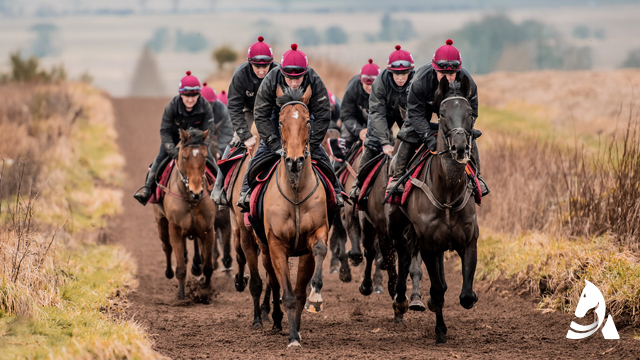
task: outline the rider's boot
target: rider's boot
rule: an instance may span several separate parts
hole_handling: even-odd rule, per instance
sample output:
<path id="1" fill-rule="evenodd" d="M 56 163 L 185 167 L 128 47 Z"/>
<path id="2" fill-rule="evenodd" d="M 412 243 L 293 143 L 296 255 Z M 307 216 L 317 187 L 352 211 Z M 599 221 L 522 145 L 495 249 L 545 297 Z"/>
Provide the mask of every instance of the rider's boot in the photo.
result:
<path id="1" fill-rule="evenodd" d="M 365 146 L 359 162 L 358 173 L 359 174 L 366 163 L 367 163 L 376 156 L 379 155 L 374 151 L 366 146 Z M 358 179 L 361 176 L 358 176 L 350 192 L 349 197 L 351 201 L 355 204 L 358 200 L 360 195 L 360 190 L 361 185 Z"/>
<path id="2" fill-rule="evenodd" d="M 219 168 L 217 175 L 215 185 L 211 195 L 211 199 L 219 206 L 221 207 L 229 205 L 226 194 L 224 188 L 225 176 Z M 228 155 L 230 148 L 228 145 L 222 157 L 224 160 Z"/>
<path id="3" fill-rule="evenodd" d="M 402 183 L 398 184 L 399 179 L 404 175 L 407 169 L 408 164 L 411 158 L 415 153 L 416 145 L 401 140 L 396 156 L 395 167 L 392 180 L 387 187 L 386 192 L 392 192 L 395 186 L 395 193 L 400 194 L 404 193 L 404 184 Z"/>
<path id="4" fill-rule="evenodd" d="M 150 170 L 148 171 L 144 186 L 139 189 L 134 193 L 133 197 L 143 205 L 146 205 L 152 195 L 155 188 L 155 183 L 156 181 L 158 168 L 160 164 L 156 159 L 150 167 Z"/>
<path id="5" fill-rule="evenodd" d="M 239 197 L 237 204 L 237 206 L 241 208 L 243 212 L 249 212 L 250 210 L 250 203 L 251 191 L 246 174 L 243 180 L 243 184 L 240 192 Z"/>
<path id="6" fill-rule="evenodd" d="M 482 197 L 484 197 L 490 193 L 490 189 L 488 187 L 486 183 L 481 177 L 481 166 L 480 162 L 479 153 L 476 141 L 474 140 L 472 151 L 472 157 L 476 166 L 477 174 L 477 178 L 479 182 L 481 191 Z"/>

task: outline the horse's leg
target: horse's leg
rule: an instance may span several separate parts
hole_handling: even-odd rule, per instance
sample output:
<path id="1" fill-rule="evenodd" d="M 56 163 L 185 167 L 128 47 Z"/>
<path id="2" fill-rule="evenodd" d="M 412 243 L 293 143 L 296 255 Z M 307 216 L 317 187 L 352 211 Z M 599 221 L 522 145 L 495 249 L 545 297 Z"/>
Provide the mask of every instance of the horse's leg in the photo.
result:
<path id="1" fill-rule="evenodd" d="M 351 244 L 351 248 L 349 252 L 348 251 L 348 256 L 351 261 L 351 265 L 356 266 L 360 265 L 364 259 L 362 249 L 361 228 L 357 213 L 353 207 L 349 207 L 349 212 L 345 214 L 345 221 L 349 239 Z"/>
<path id="2" fill-rule="evenodd" d="M 366 220 L 362 229 L 362 234 L 364 249 L 364 253 L 366 261 L 364 277 L 360 286 L 359 285 L 359 290 L 362 295 L 369 296 L 373 290 L 373 284 L 371 274 L 372 266 L 377 254 L 375 247 L 376 242 L 378 237 L 374 227 Z"/>
<path id="3" fill-rule="evenodd" d="M 314 234 L 308 237 L 308 242 L 307 246 L 312 248 L 312 254 L 315 261 L 315 270 L 311 282 L 311 290 L 308 298 L 309 302 L 308 311 L 314 313 L 319 312 L 323 310 L 323 302 L 321 294 L 323 283 L 322 265 L 327 252 L 327 248 L 326 244 L 327 238 L 327 226 L 321 226 Z M 306 293 L 306 283 L 304 283 L 305 289 Z"/>
<path id="4" fill-rule="evenodd" d="M 299 258 L 295 292 L 297 301 L 296 305 L 295 322 L 298 341 L 300 341 L 301 317 L 303 308 L 305 308 L 305 304 L 307 297 L 307 288 L 306 284 L 308 284 L 310 279 L 312 284 L 313 283 L 312 277 L 315 278 L 316 274 L 314 274 L 314 265 L 316 265 L 316 272 L 318 263 L 314 259 L 315 254 L 307 254 Z M 317 294 L 319 298 L 319 303 L 316 301 L 311 302 L 311 305 L 316 306 L 319 304 L 320 311 L 322 308 L 322 299 L 318 290 Z M 309 299 L 311 299 L 315 289 L 313 284 L 310 292 Z M 325 254 L 326 252 L 326 245 L 323 241 L 327 240 L 321 240 L 315 243 L 323 243 L 325 246 Z M 296 346 L 292 342 L 289 346 Z M 316 248 L 314 245 L 314 251 Z"/>
<path id="5" fill-rule="evenodd" d="M 203 261 L 200 252 L 200 240 L 202 240 L 198 237 L 194 236 L 193 240 L 194 248 L 194 253 L 192 262 L 191 273 L 196 277 L 200 276 L 202 273 L 202 265 Z M 186 245 L 186 240 L 185 243 Z"/>
<path id="6" fill-rule="evenodd" d="M 409 270 L 412 281 L 412 287 L 411 302 L 408 309 L 415 311 L 425 311 L 426 309 L 424 304 L 421 300 L 421 296 L 419 288 L 420 281 L 422 278 L 422 258 L 420 253 L 416 251 L 416 253 L 412 258 Z"/>
<path id="7" fill-rule="evenodd" d="M 170 224 L 169 229 L 170 238 L 172 247 L 173 247 L 176 261 L 176 276 L 179 282 L 179 287 L 178 296 L 180 300 L 184 300 L 185 294 L 184 285 L 187 273 L 186 267 L 185 246 L 186 241 L 182 236 L 181 230 L 178 225 Z"/>
<path id="8" fill-rule="evenodd" d="M 236 257 L 236 261 L 238 265 L 238 272 L 235 276 L 235 282 L 234 280 L 235 287 L 238 292 L 243 292 L 247 285 L 247 279 L 245 275 L 245 265 L 247 261 L 242 246 L 243 239 L 247 234 L 247 229 L 242 225 L 244 224 L 239 224 L 236 230 L 235 243 Z"/>
<path id="9" fill-rule="evenodd" d="M 338 272 L 340 265 L 340 261 L 339 257 L 340 253 L 340 241 L 342 240 L 339 235 L 339 230 L 337 230 L 338 223 L 341 222 L 341 216 L 342 210 L 336 216 L 332 229 L 330 232 L 330 237 L 329 242 L 330 248 L 332 255 L 330 265 L 330 274 Z"/>
<path id="10" fill-rule="evenodd" d="M 212 254 L 213 258 L 212 263 L 213 269 L 214 271 L 218 269 L 218 260 L 220 256 L 220 254 L 217 241 L 217 233 L 214 225 L 214 227 L 211 231 L 214 241 L 212 245 Z"/>
<path id="11" fill-rule="evenodd" d="M 396 295 L 396 287 L 398 279 L 398 275 L 396 269 L 396 261 L 397 255 L 392 243 L 392 241 L 388 236 L 380 235 L 378 238 L 379 247 L 382 255 L 383 260 L 382 262 L 384 266 L 380 266 L 386 270 L 388 275 L 388 291 L 391 298 L 394 299 Z"/>
<path id="12" fill-rule="evenodd" d="M 345 225 L 344 225 L 340 215 L 339 225 L 345 233 L 339 240 L 338 244 L 339 248 L 339 260 L 340 264 L 339 273 L 339 277 L 342 282 L 351 282 L 352 278 L 352 275 L 349 263 L 349 253 L 346 249 L 347 235 L 344 229 Z M 345 208 L 341 211 L 347 216 Z M 338 222 L 333 226 L 335 227 Z"/>
<path id="13" fill-rule="evenodd" d="M 376 256 L 374 261 L 375 269 L 373 277 L 373 292 L 379 294 L 384 293 L 383 280 L 383 276 L 382 272 L 383 268 L 382 263 L 383 265 L 383 259 L 379 245 L 379 241 L 375 239 L 374 244 L 374 248 L 376 251 Z"/>
<path id="14" fill-rule="evenodd" d="M 225 210 L 217 212 L 215 224 L 217 229 L 217 233 L 220 244 L 222 248 L 223 254 L 222 260 L 223 270 L 221 271 L 230 271 L 232 266 L 231 247 L 231 236 L 230 213 L 228 210 Z"/>
<path id="15" fill-rule="evenodd" d="M 282 321 L 283 315 L 280 303 L 280 285 L 271 261 L 270 252 L 261 245 L 262 262 L 267 274 L 267 280 L 268 282 L 267 291 L 271 290 L 273 294 L 273 306 L 274 306 L 272 315 L 273 323 L 273 329 L 277 331 L 282 331 Z M 268 296 L 265 294 L 265 301 L 263 304 L 263 320 L 268 316 Z M 265 314 L 265 309 L 266 311 L 266 317 Z"/>
<path id="16" fill-rule="evenodd" d="M 409 302 L 406 297 L 407 278 L 411 261 L 411 253 L 409 248 L 408 239 L 403 235 L 396 243 L 396 248 L 398 256 L 398 277 L 396 287 L 396 296 L 393 303 L 393 307 L 395 316 L 395 323 L 403 323 L 403 316 L 408 310 L 409 306 Z"/>
<path id="17" fill-rule="evenodd" d="M 422 251 L 422 257 L 427 268 L 431 284 L 430 293 L 430 297 L 428 300 L 428 306 L 431 311 L 435 312 L 436 316 L 436 326 L 435 330 L 436 334 L 436 343 L 445 343 L 447 330 L 443 317 L 442 310 L 444 302 L 444 297 L 447 287 L 441 280 L 441 274 L 438 256 Z"/>
<path id="18" fill-rule="evenodd" d="M 173 251 L 170 240 L 168 220 L 164 217 L 157 220 L 157 227 L 160 238 L 162 242 L 163 250 L 165 252 L 166 260 L 166 264 L 165 275 L 168 279 L 172 279 L 174 276 L 174 272 L 171 265 L 171 256 Z"/>
<path id="19" fill-rule="evenodd" d="M 473 289 L 473 283 L 477 259 L 477 238 L 470 242 L 466 249 L 457 251 L 462 261 L 462 266 L 463 284 L 461 293 L 459 297 L 461 305 L 466 309 L 470 309 L 474 306 L 478 299 L 476 292 Z"/>
<path id="20" fill-rule="evenodd" d="M 268 239 L 270 256 L 274 271 L 280 285 L 281 285 L 283 292 L 282 300 L 287 311 L 289 326 L 289 347 L 300 347 L 300 339 L 295 318 L 295 313 L 297 300 L 292 288 L 290 277 L 288 259 L 288 249 L 283 246 L 281 240 L 270 234 Z M 301 256 L 299 261 L 303 261 Z M 304 256 L 311 256 L 309 254 Z M 302 285 L 306 287 L 307 284 Z"/>
<path id="21" fill-rule="evenodd" d="M 259 271 L 258 246 L 252 234 L 247 234 L 242 239 L 242 248 L 245 254 L 249 268 L 250 276 L 250 281 L 249 286 L 251 295 L 253 300 L 254 310 L 253 327 L 257 329 L 263 326 L 261 317 L 260 298 L 262 294 L 262 282 Z"/>
<path id="22" fill-rule="evenodd" d="M 205 277 L 205 282 L 204 284 L 205 288 L 210 288 L 210 283 L 211 277 L 215 269 L 215 262 L 217 261 L 217 257 L 214 257 L 216 245 L 216 234 L 215 229 L 211 229 L 211 230 L 203 234 L 202 241 L 202 255 L 204 259 L 203 273 Z"/>

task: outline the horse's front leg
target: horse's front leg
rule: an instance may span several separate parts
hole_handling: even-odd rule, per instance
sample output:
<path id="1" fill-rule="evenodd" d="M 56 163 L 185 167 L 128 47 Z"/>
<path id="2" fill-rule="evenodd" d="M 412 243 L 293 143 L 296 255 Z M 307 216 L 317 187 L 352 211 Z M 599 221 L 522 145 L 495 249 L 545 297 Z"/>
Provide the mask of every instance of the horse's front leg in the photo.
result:
<path id="1" fill-rule="evenodd" d="M 377 294 L 382 294 L 384 291 L 382 269 L 383 271 L 383 262 L 384 262 L 379 245 L 379 240 L 376 239 L 374 243 L 374 248 L 376 252 L 375 262 L 374 260 L 375 270 L 373 276 L 373 292 Z"/>
<path id="2" fill-rule="evenodd" d="M 229 210 L 217 211 L 216 216 L 215 224 L 216 230 L 216 234 L 222 248 L 223 257 L 222 258 L 222 263 L 223 267 L 222 271 L 231 271 L 232 262 L 231 251 L 231 231 L 232 231 L 230 223 L 231 219 L 230 218 L 231 215 Z M 214 270 L 216 267 L 214 264 Z"/>
<path id="3" fill-rule="evenodd" d="M 373 284 L 371 274 L 372 266 L 377 254 L 376 253 L 375 244 L 377 241 L 378 235 L 377 235 L 374 227 L 367 221 L 362 228 L 362 235 L 364 248 L 364 252 L 366 260 L 364 277 L 359 288 L 359 290 L 362 295 L 369 296 L 373 291 Z"/>
<path id="4" fill-rule="evenodd" d="M 412 281 L 412 288 L 411 301 L 409 307 L 410 310 L 417 311 L 425 311 L 426 309 L 424 304 L 421 299 L 421 295 L 419 289 L 420 281 L 422 278 L 422 259 L 421 255 L 418 251 L 412 258 L 409 270 Z"/>
<path id="5" fill-rule="evenodd" d="M 477 260 L 477 238 L 473 238 L 465 249 L 461 249 L 457 251 L 462 261 L 462 266 L 463 284 L 461 293 L 459 297 L 461 305 L 466 309 L 472 309 L 478 299 L 478 297 L 475 291 L 473 291 L 473 284 Z"/>
<path id="6" fill-rule="evenodd" d="M 422 257 L 427 268 L 431 284 L 430 293 L 430 297 L 428 300 L 428 306 L 431 311 L 435 312 L 436 316 L 436 326 L 435 330 L 436 334 L 436 343 L 446 343 L 446 338 L 447 328 L 444 321 L 442 311 L 443 305 L 445 300 L 444 296 L 447 289 L 446 283 L 441 282 L 441 275 L 439 257 L 429 252 L 423 251 L 422 253 Z"/>
<path id="7" fill-rule="evenodd" d="M 254 310 L 253 327 L 257 329 L 263 326 L 261 317 L 260 298 L 262 294 L 262 282 L 259 269 L 258 246 L 252 233 L 246 233 L 242 240 L 242 247 L 249 267 L 250 275 L 250 281 L 249 286 L 251 295 L 253 300 Z"/>
<path id="8" fill-rule="evenodd" d="M 337 227 L 339 222 L 341 222 L 341 218 L 340 213 L 337 213 L 330 234 L 329 245 L 332 255 L 330 265 L 330 274 L 338 272 L 340 267 L 340 244 L 342 239 L 340 239 L 341 231 Z"/>
<path id="9" fill-rule="evenodd" d="M 283 246 L 283 241 L 279 239 L 271 232 L 267 229 L 270 256 L 272 265 L 276 276 L 283 291 L 282 301 L 287 311 L 289 326 L 289 343 L 288 347 L 301 347 L 300 343 L 300 339 L 298 331 L 298 326 L 296 322 L 296 308 L 297 300 L 291 284 L 288 261 L 288 247 Z M 302 258 L 298 261 L 303 261 Z M 306 287 L 306 284 L 301 285 Z"/>
<path id="10" fill-rule="evenodd" d="M 205 277 L 205 282 L 204 284 L 205 288 L 209 288 L 212 275 L 214 271 L 214 261 L 213 255 L 216 244 L 216 233 L 214 227 L 205 232 L 202 236 L 202 255 L 204 259 L 203 273 Z"/>
<path id="11" fill-rule="evenodd" d="M 248 275 L 245 275 L 245 266 L 247 261 L 244 252 L 242 248 L 243 237 L 247 236 L 248 231 L 243 223 L 239 223 L 237 227 L 233 232 L 234 236 L 234 243 L 236 254 L 236 261 L 238 265 L 238 273 L 235 275 L 234 280 L 235 287 L 237 292 L 243 292 L 247 285 Z"/>
<path id="12" fill-rule="evenodd" d="M 191 273 L 196 277 L 200 276 L 202 273 L 202 268 L 203 262 L 200 251 L 200 243 L 199 245 L 200 240 L 204 241 L 204 239 L 200 239 L 199 237 L 194 237 L 193 241 L 194 247 L 194 253 L 192 262 Z"/>
<path id="13" fill-rule="evenodd" d="M 323 261 L 327 253 L 327 248 L 326 244 L 327 240 L 327 226 L 323 225 L 312 235 L 308 237 L 308 241 L 307 246 L 311 249 L 313 257 L 315 260 L 315 270 L 311 282 L 311 291 L 308 298 L 308 306 L 305 306 L 309 312 L 316 313 L 323 310 L 323 302 L 321 294 L 321 290 L 323 285 L 323 279 L 322 269 Z"/>
<path id="14" fill-rule="evenodd" d="M 184 300 L 185 296 L 185 292 L 184 288 L 186 276 L 187 275 L 185 254 L 186 242 L 182 235 L 181 229 L 178 225 L 174 224 L 169 224 L 169 232 L 171 244 L 174 251 L 176 262 L 176 276 L 179 282 L 178 296 L 180 300 Z"/>
<path id="15" fill-rule="evenodd" d="M 168 279 L 172 279 L 174 276 L 174 272 L 171 265 L 171 257 L 173 249 L 172 248 L 170 238 L 168 221 L 165 217 L 157 218 L 157 228 L 159 236 L 162 242 L 163 250 L 165 254 L 166 258 L 166 264 L 165 275 Z"/>
<path id="16" fill-rule="evenodd" d="M 269 250 L 266 246 L 260 245 L 263 266 L 267 274 L 267 280 L 268 284 L 265 291 L 265 295 L 263 304 L 261 308 L 263 320 L 267 319 L 269 311 L 269 300 L 270 296 L 269 291 L 273 292 L 273 311 L 272 315 L 273 323 L 273 330 L 280 331 L 282 330 L 282 321 L 283 315 L 280 303 L 280 285 L 274 269 L 272 263 Z"/>

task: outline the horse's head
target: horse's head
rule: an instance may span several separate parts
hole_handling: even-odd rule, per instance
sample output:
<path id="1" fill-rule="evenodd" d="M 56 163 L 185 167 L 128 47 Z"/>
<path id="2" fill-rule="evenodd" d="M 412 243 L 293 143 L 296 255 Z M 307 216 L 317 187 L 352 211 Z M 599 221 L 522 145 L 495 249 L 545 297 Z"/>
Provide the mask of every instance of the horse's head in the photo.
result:
<path id="1" fill-rule="evenodd" d="M 311 90 L 309 86 L 303 94 L 302 89 L 292 89 L 288 88 L 283 91 L 278 87 L 276 94 L 277 98 L 276 102 L 281 108 L 279 119 L 279 125 L 282 141 L 282 147 L 285 166 L 288 173 L 294 175 L 301 173 L 306 159 L 309 155 L 309 142 L 310 114 L 307 106 L 311 96 Z"/>
<path id="2" fill-rule="evenodd" d="M 435 102 L 440 104 L 439 119 L 439 132 L 438 151 L 451 154 L 453 159 L 460 163 L 465 164 L 470 160 L 470 156 L 472 141 L 472 132 L 474 121 L 472 112 L 472 108 L 468 100 L 471 95 L 471 87 L 468 78 L 463 77 L 459 85 L 456 81 L 451 87 L 446 77 L 442 77 L 435 95 Z"/>
<path id="3" fill-rule="evenodd" d="M 597 307 L 594 311 L 598 317 L 598 321 L 599 325 L 604 321 L 606 309 L 605 301 L 603 296 L 600 290 L 592 283 L 586 280 L 586 284 L 581 294 L 580 299 L 576 308 L 575 315 L 580 318 L 584 317 L 587 312 L 591 309 Z"/>
<path id="4" fill-rule="evenodd" d="M 177 163 L 178 169 L 181 179 L 188 191 L 191 200 L 198 201 L 202 198 L 204 186 L 204 177 L 206 165 L 206 160 L 208 148 L 205 142 L 209 135 L 209 130 L 202 131 L 197 129 L 188 129 L 187 131 L 180 129 L 180 134 L 181 142 L 178 161 Z"/>

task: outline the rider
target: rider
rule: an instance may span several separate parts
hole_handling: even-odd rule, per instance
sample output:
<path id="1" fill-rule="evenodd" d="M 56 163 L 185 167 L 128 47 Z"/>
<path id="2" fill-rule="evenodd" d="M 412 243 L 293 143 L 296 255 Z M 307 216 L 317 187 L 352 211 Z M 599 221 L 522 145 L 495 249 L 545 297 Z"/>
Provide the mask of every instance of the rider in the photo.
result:
<path id="1" fill-rule="evenodd" d="M 218 100 L 217 95 L 214 89 L 207 86 L 206 82 L 202 84 L 201 95 L 204 99 L 208 101 L 213 111 L 214 125 L 214 133 L 217 138 L 217 152 L 218 158 L 222 157 L 225 150 L 229 144 L 233 136 L 233 128 L 229 117 L 229 113 L 226 106 Z"/>
<path id="2" fill-rule="evenodd" d="M 158 168 L 167 157 L 178 158 L 179 151 L 176 145 L 180 142 L 179 129 L 197 128 L 203 131 L 209 129 L 213 130 L 214 122 L 212 109 L 207 100 L 200 96 L 201 89 L 199 80 L 188 71 L 182 79 L 179 86 L 179 94 L 174 97 L 165 108 L 161 123 L 160 134 L 162 143 L 157 157 L 152 164 L 148 172 L 145 184 L 132 196 L 142 204 L 146 205 L 154 191 Z M 207 162 L 214 163 L 212 155 L 208 151 Z M 206 142 L 208 147 L 211 140 L 210 136 Z"/>
<path id="3" fill-rule="evenodd" d="M 251 45 L 248 50 L 247 61 L 236 68 L 229 87 L 228 98 L 228 109 L 236 135 L 239 139 L 250 152 L 256 144 L 257 138 L 251 134 L 251 130 L 254 120 L 254 109 L 255 97 L 260 85 L 267 74 L 278 65 L 273 60 L 273 52 L 270 46 L 265 42 L 263 37 L 259 36 L 258 41 Z M 219 205 L 227 205 L 228 203 L 226 195 L 223 188 L 224 184 L 224 177 L 219 174 L 212 196 L 215 202 Z"/>
<path id="4" fill-rule="evenodd" d="M 330 122 L 330 103 L 325 85 L 317 73 L 309 66 L 306 55 L 298 49 L 296 44 L 292 44 L 291 49 L 284 54 L 280 65 L 277 70 L 271 71 L 266 77 L 258 91 L 254 108 L 256 125 L 261 138 L 261 142 L 249 166 L 251 168 L 262 159 L 281 149 L 281 138 L 277 127 L 280 109 L 276 104 L 276 93 L 278 86 L 282 89 L 288 87 L 292 89 L 311 89 L 312 93 L 308 106 L 311 120 L 310 139 L 310 148 L 311 158 L 319 163 L 323 163 L 325 169 L 332 169 L 328 156 L 321 145 Z M 249 211 L 250 188 L 247 176 L 245 176 L 238 203 L 245 211 Z M 338 207 L 343 206 L 340 190 L 341 186 L 336 178 L 334 185 Z"/>
<path id="5" fill-rule="evenodd" d="M 359 75 L 355 75 L 348 83 L 343 99 L 341 112 L 342 124 L 342 136 L 346 141 L 346 146 L 349 150 L 353 144 L 359 139 L 364 143 L 367 130 L 367 122 L 369 110 L 369 96 L 374 81 L 380 72 L 378 65 L 374 64 L 372 59 L 369 59 L 368 63 L 362 67 Z"/>
<path id="6" fill-rule="evenodd" d="M 328 91 L 328 94 L 330 102 L 330 112 L 331 112 L 329 129 L 333 129 L 339 132 L 341 131 L 341 126 L 337 123 L 340 119 L 341 115 L 341 100 L 330 91 Z"/>
<path id="7" fill-rule="evenodd" d="M 453 87 L 459 86 L 461 79 L 465 77 L 469 80 L 471 91 L 469 102 L 472 108 L 472 115 L 474 119 L 474 125 L 478 115 L 478 104 L 477 87 L 469 72 L 462 68 L 462 62 L 460 53 L 453 45 L 453 41 L 448 39 L 444 45 L 437 49 L 430 63 L 418 69 L 414 78 L 409 93 L 407 108 L 408 116 L 404 126 L 398 134 L 398 137 L 401 141 L 396 157 L 396 165 L 392 182 L 387 186 L 387 191 L 391 190 L 406 170 L 409 162 L 420 143 L 424 143 L 432 151 L 436 150 L 436 130 L 432 130 L 430 123 L 433 114 L 439 114 L 439 106 L 432 103 L 440 80 L 445 76 Z M 474 138 L 472 146 L 472 156 L 477 168 L 477 177 L 481 186 L 482 196 L 486 196 L 490 191 L 484 181 L 480 176 L 480 162 L 477 145 Z M 395 192 L 404 192 L 404 184 L 399 184 Z"/>
<path id="8" fill-rule="evenodd" d="M 414 75 L 414 60 L 409 52 L 401 49 L 401 45 L 396 45 L 396 50 L 389 55 L 386 69 L 374 80 L 369 98 L 369 115 L 364 145 L 365 147 L 359 165 L 358 173 L 360 173 L 365 164 L 382 152 L 391 156 L 395 147 L 390 143 L 390 130 L 395 122 L 401 129 L 405 119 L 408 90 Z M 359 199 L 361 185 L 357 180 L 350 194 L 351 199 L 355 202 Z"/>

